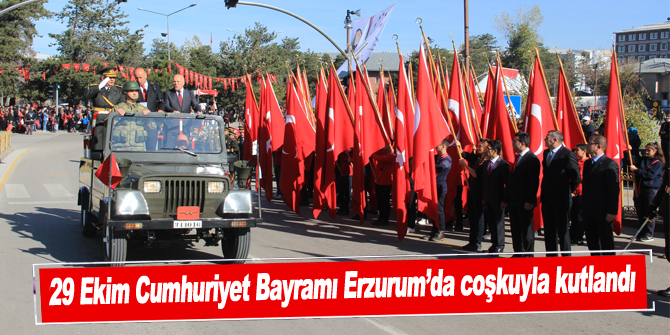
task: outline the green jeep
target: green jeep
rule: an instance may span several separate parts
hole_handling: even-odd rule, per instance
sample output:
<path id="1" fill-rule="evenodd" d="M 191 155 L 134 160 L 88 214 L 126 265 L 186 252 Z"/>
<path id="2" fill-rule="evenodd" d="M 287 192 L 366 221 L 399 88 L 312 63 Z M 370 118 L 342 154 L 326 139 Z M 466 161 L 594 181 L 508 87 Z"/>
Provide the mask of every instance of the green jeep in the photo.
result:
<path id="1" fill-rule="evenodd" d="M 235 158 L 226 154 L 223 120 L 218 116 L 196 114 L 150 113 L 145 116 L 138 113 L 112 114 L 99 113 L 96 117 L 92 135 L 84 139 L 84 156 L 80 162 L 80 186 L 77 203 L 81 206 L 81 231 L 85 237 L 94 237 L 98 229 L 104 232 L 106 259 L 120 265 L 125 261 L 129 241 L 136 241 L 148 247 L 155 243 L 183 240 L 204 240 L 207 246 L 217 246 L 221 242 L 224 259 L 236 259 L 235 263 L 243 263 L 248 254 L 250 243 L 250 228 L 263 221 L 255 217 L 251 194 L 247 187 L 248 170 L 238 173 L 239 180 L 233 181 L 229 165 Z M 112 191 L 94 173 L 113 152 L 123 177 Z"/>

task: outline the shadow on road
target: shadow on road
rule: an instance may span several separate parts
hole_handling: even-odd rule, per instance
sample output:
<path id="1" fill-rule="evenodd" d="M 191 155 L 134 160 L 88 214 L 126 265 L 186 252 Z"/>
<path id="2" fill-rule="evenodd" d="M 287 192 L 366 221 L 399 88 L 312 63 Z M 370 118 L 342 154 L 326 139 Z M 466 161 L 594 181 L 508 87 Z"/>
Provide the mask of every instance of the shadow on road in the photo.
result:
<path id="1" fill-rule="evenodd" d="M 95 262 L 104 261 L 104 244 L 101 231 L 93 238 L 83 237 L 80 230 L 80 210 L 38 207 L 32 212 L 19 212 L 11 214 L 0 213 L 0 218 L 5 220 L 10 226 L 13 233 L 17 234 L 20 238 L 28 239 L 38 242 L 39 246 L 34 246 L 20 251 L 41 257 L 47 262 Z M 158 245 L 154 248 L 147 249 L 139 248 L 140 243 L 129 243 L 128 256 L 128 261 L 167 260 L 222 259 L 222 253 L 220 247 L 213 247 L 205 252 L 196 249 L 194 245 L 188 242 L 174 242 L 174 243 Z M 34 245 L 37 243 L 22 243 L 22 245 Z"/>

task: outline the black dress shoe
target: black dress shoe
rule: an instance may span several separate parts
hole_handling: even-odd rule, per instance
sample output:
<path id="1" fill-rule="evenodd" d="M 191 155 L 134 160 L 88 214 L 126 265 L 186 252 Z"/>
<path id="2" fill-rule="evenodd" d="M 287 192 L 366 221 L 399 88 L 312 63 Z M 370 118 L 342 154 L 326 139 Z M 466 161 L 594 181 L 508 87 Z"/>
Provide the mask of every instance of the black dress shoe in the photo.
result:
<path id="1" fill-rule="evenodd" d="M 660 296 L 666 297 L 670 297 L 670 287 L 666 288 L 668 289 L 662 290 L 657 291 L 657 294 Z"/>
<path id="2" fill-rule="evenodd" d="M 504 249 L 504 247 L 497 247 L 493 246 L 488 249 L 488 253 L 502 253 Z"/>
<path id="3" fill-rule="evenodd" d="M 482 248 L 480 244 L 477 244 L 469 243 L 461 248 L 463 249 L 463 250 L 471 252 L 481 252 L 482 250 Z"/>
<path id="4" fill-rule="evenodd" d="M 482 239 L 486 240 L 490 240 L 491 238 L 491 234 L 489 233 L 485 234 L 482 237 Z"/>
<path id="5" fill-rule="evenodd" d="M 463 232 L 464 230 L 464 228 L 462 224 L 460 225 L 457 224 L 455 228 L 455 231 L 458 232 Z"/>

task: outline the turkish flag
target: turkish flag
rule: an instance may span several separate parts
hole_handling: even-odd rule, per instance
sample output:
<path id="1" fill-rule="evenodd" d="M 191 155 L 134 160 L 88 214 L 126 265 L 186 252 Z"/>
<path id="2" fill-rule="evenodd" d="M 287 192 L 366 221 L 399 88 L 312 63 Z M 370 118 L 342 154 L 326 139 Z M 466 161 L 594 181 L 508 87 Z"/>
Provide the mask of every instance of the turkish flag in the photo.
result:
<path id="1" fill-rule="evenodd" d="M 194 72 L 189 70 L 188 73 L 189 71 L 190 83 L 193 84 L 194 82 Z"/>
<path id="2" fill-rule="evenodd" d="M 536 58 L 534 69 L 530 82 L 524 127 L 524 131 L 530 135 L 530 151 L 534 153 L 540 161 L 541 164 L 544 159 L 543 153 L 544 147 L 544 139 L 549 131 L 556 130 L 555 122 L 546 88 L 542 74 L 540 59 Z M 537 195 L 539 205 L 535 207 L 533 220 L 535 232 L 543 225 L 543 219 L 541 213 L 541 208 L 540 197 L 541 187 Z M 539 182 L 541 186 L 544 171 L 540 171 Z"/>
<path id="3" fill-rule="evenodd" d="M 400 55 L 400 59 L 397 96 L 397 103 L 395 107 L 395 115 L 394 122 L 395 126 L 394 145 L 394 149 L 396 157 L 396 162 L 394 166 L 392 202 L 393 206 L 396 210 L 397 226 L 397 236 L 401 241 L 407 233 L 407 211 L 406 204 L 412 200 L 411 196 L 410 175 L 408 151 L 408 138 L 412 138 L 414 129 L 408 125 L 408 120 L 414 118 L 414 107 L 412 99 L 410 86 L 405 73 L 402 55 Z"/>
<path id="4" fill-rule="evenodd" d="M 623 117 L 624 112 L 621 97 L 620 80 L 616 52 L 612 57 L 609 91 L 606 106 L 607 113 L 605 115 L 603 136 L 607 137 L 607 148 L 605 152 L 606 156 L 611 158 L 620 165 L 621 159 L 623 159 L 624 153 L 628 149 L 628 144 L 625 132 L 626 129 Z M 618 210 L 617 215 L 613 222 L 613 230 L 617 235 L 621 235 L 622 219 L 622 210 Z M 618 196 L 619 204 L 617 208 L 621 209 L 621 197 Z"/>
<path id="5" fill-rule="evenodd" d="M 389 104 L 388 99 L 392 98 L 392 95 L 387 96 L 385 92 L 385 84 L 384 76 L 383 72 L 380 72 L 379 83 L 377 95 L 377 104 L 379 111 L 381 115 L 382 122 L 384 129 L 390 140 L 393 140 L 393 133 L 392 120 L 390 110 L 393 106 Z"/>
<path id="6" fill-rule="evenodd" d="M 335 218 L 337 208 L 336 185 L 336 160 L 341 153 L 353 147 L 354 143 L 354 126 L 352 112 L 348 104 L 338 77 L 331 66 L 328 81 L 327 102 L 324 111 L 320 102 L 325 86 L 317 90 L 317 123 L 322 122 L 324 131 L 317 135 L 316 159 L 315 164 L 315 198 L 313 208 L 313 212 L 315 219 L 324 207 L 328 207 L 331 218 Z M 316 180 L 317 173 L 321 176 L 320 182 Z M 318 187 L 320 199 L 316 199 Z"/>
<path id="7" fill-rule="evenodd" d="M 574 105 L 572 96 L 570 92 L 563 68 L 561 67 L 559 75 L 559 79 L 558 88 L 556 108 L 558 125 L 559 129 L 562 133 L 564 138 L 564 145 L 570 149 L 574 149 L 578 143 L 587 143 Z"/>
<path id="8" fill-rule="evenodd" d="M 119 182 L 122 180 L 122 176 L 120 170 L 116 161 L 113 152 L 103 162 L 101 166 L 96 170 L 95 176 L 105 185 L 114 189 L 118 186 Z"/>
<path id="9" fill-rule="evenodd" d="M 483 109 L 480 102 L 473 77 L 474 77 L 473 71 L 469 71 L 469 78 L 468 87 L 465 88 L 468 92 L 468 101 L 470 106 L 473 126 L 475 133 L 475 137 L 478 143 L 481 136 L 481 120 L 483 113 Z"/>
<path id="10" fill-rule="evenodd" d="M 491 112 L 489 118 L 489 133 L 487 134 L 487 138 L 501 141 L 502 147 L 502 158 L 511 163 L 514 161 L 514 152 L 512 142 L 515 133 L 513 121 L 508 111 L 503 90 L 503 75 L 501 68 L 498 66 L 495 82 L 489 82 L 490 85 L 494 85 L 495 93 L 492 103 Z M 531 147 L 533 142 L 531 140 Z"/>
<path id="11" fill-rule="evenodd" d="M 311 155 L 315 149 L 315 130 L 308 118 L 308 112 L 304 102 L 299 95 L 293 82 L 293 78 L 289 78 L 287 83 L 286 104 L 286 110 L 284 134 L 284 144 L 282 147 L 281 164 L 283 173 L 280 174 L 279 186 L 284 196 L 284 202 L 297 214 L 301 215 L 299 207 L 301 200 L 301 190 L 306 180 L 305 175 L 305 159 Z"/>
<path id="12" fill-rule="evenodd" d="M 457 118 L 452 120 L 456 137 L 460 142 L 464 150 L 471 151 L 472 147 L 478 142 L 475 132 L 473 130 L 473 126 L 467 102 L 459 64 L 457 55 L 455 53 L 453 63 L 451 81 L 447 103 L 448 109 L 452 111 L 451 115 Z"/>
<path id="13" fill-rule="evenodd" d="M 496 92 L 495 89 L 495 83 L 496 77 L 490 66 L 489 68 L 487 80 L 487 84 L 484 99 L 484 108 L 482 116 L 481 131 L 483 136 L 490 139 L 492 129 L 490 119 L 490 117 Z"/>
<path id="14" fill-rule="evenodd" d="M 82 66 L 83 71 L 88 72 L 90 72 L 90 64 L 88 63 L 83 63 Z"/>
<path id="15" fill-rule="evenodd" d="M 65 69 L 69 69 L 71 68 L 71 64 L 67 63 L 69 64 L 62 64 L 62 67 L 65 71 Z"/>
<path id="16" fill-rule="evenodd" d="M 440 112 L 431 82 L 423 44 L 420 49 L 417 79 L 414 133 L 414 146 L 412 162 L 412 169 L 414 178 L 414 187 L 418 200 L 418 209 L 438 223 L 438 213 L 437 206 L 438 202 L 437 193 L 435 163 L 435 147 L 445 138 L 451 135 L 445 119 Z"/>
<path id="17" fill-rule="evenodd" d="M 246 87 L 245 112 L 244 124 L 245 140 L 243 146 L 243 157 L 250 162 L 256 162 L 256 156 L 253 149 L 257 144 L 260 114 L 257 102 L 254 94 L 251 80 L 248 80 Z"/>
<path id="18" fill-rule="evenodd" d="M 327 108 L 328 90 L 326 86 L 326 78 L 323 70 L 321 67 L 317 84 L 315 99 L 316 101 L 315 111 L 316 121 L 315 153 L 314 164 L 314 176 L 313 199 L 313 215 L 316 219 L 326 204 L 325 194 L 321 187 L 323 179 L 324 166 L 328 148 L 326 147 L 327 141 L 325 129 L 327 118 Z M 331 209 L 332 215 L 333 219 L 335 214 L 334 209 Z"/>
<path id="19" fill-rule="evenodd" d="M 375 108 L 372 98 L 369 94 L 368 87 L 361 73 L 362 68 L 360 66 L 356 72 L 356 83 L 354 128 L 353 175 L 352 179 L 353 207 L 354 211 L 360 216 L 362 224 L 364 217 L 364 212 L 366 204 L 365 193 L 365 182 L 364 175 L 365 167 L 369 162 L 370 155 L 386 146 L 389 142 L 385 133 L 383 126 Z"/>
<path id="20" fill-rule="evenodd" d="M 81 64 L 79 63 L 73 63 L 73 68 L 78 72 L 79 72 L 81 68 Z"/>
<path id="21" fill-rule="evenodd" d="M 272 161 L 272 153 L 277 150 L 282 146 L 284 139 L 284 120 L 273 89 L 269 79 L 264 78 L 264 82 L 262 88 L 260 110 L 260 125 L 258 141 L 260 158 L 259 171 L 260 184 L 264 189 L 266 193 L 266 200 L 271 201 L 273 196 L 272 171 L 273 166 Z"/>

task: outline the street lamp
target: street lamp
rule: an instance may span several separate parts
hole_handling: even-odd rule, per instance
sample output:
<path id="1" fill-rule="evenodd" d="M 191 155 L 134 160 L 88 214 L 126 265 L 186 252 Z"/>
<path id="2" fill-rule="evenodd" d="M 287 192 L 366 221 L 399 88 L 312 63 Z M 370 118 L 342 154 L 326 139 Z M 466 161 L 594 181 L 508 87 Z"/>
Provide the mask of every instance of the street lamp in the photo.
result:
<path id="1" fill-rule="evenodd" d="M 158 12 L 148 10 L 138 7 L 138 10 L 144 11 L 164 16 L 167 18 L 167 29 L 168 49 L 168 59 L 170 64 L 171 62 L 170 45 L 169 24 L 169 18 L 170 16 L 189 8 L 196 6 L 196 3 L 194 3 L 189 6 L 183 8 L 169 14 L 158 13 Z M 165 36 L 163 33 L 161 35 Z"/>
<path id="2" fill-rule="evenodd" d="M 347 53 L 349 53 L 350 49 L 350 31 L 353 27 L 351 18 L 351 14 L 353 14 L 359 17 L 361 16 L 361 10 L 359 9 L 354 11 L 350 10 L 347 10 L 347 15 L 344 22 L 345 24 L 344 28 L 347 30 Z"/>
<path id="3" fill-rule="evenodd" d="M 227 30 L 226 28 L 226 30 L 234 33 L 240 35 L 245 35 L 241 33 L 228 28 Z"/>

